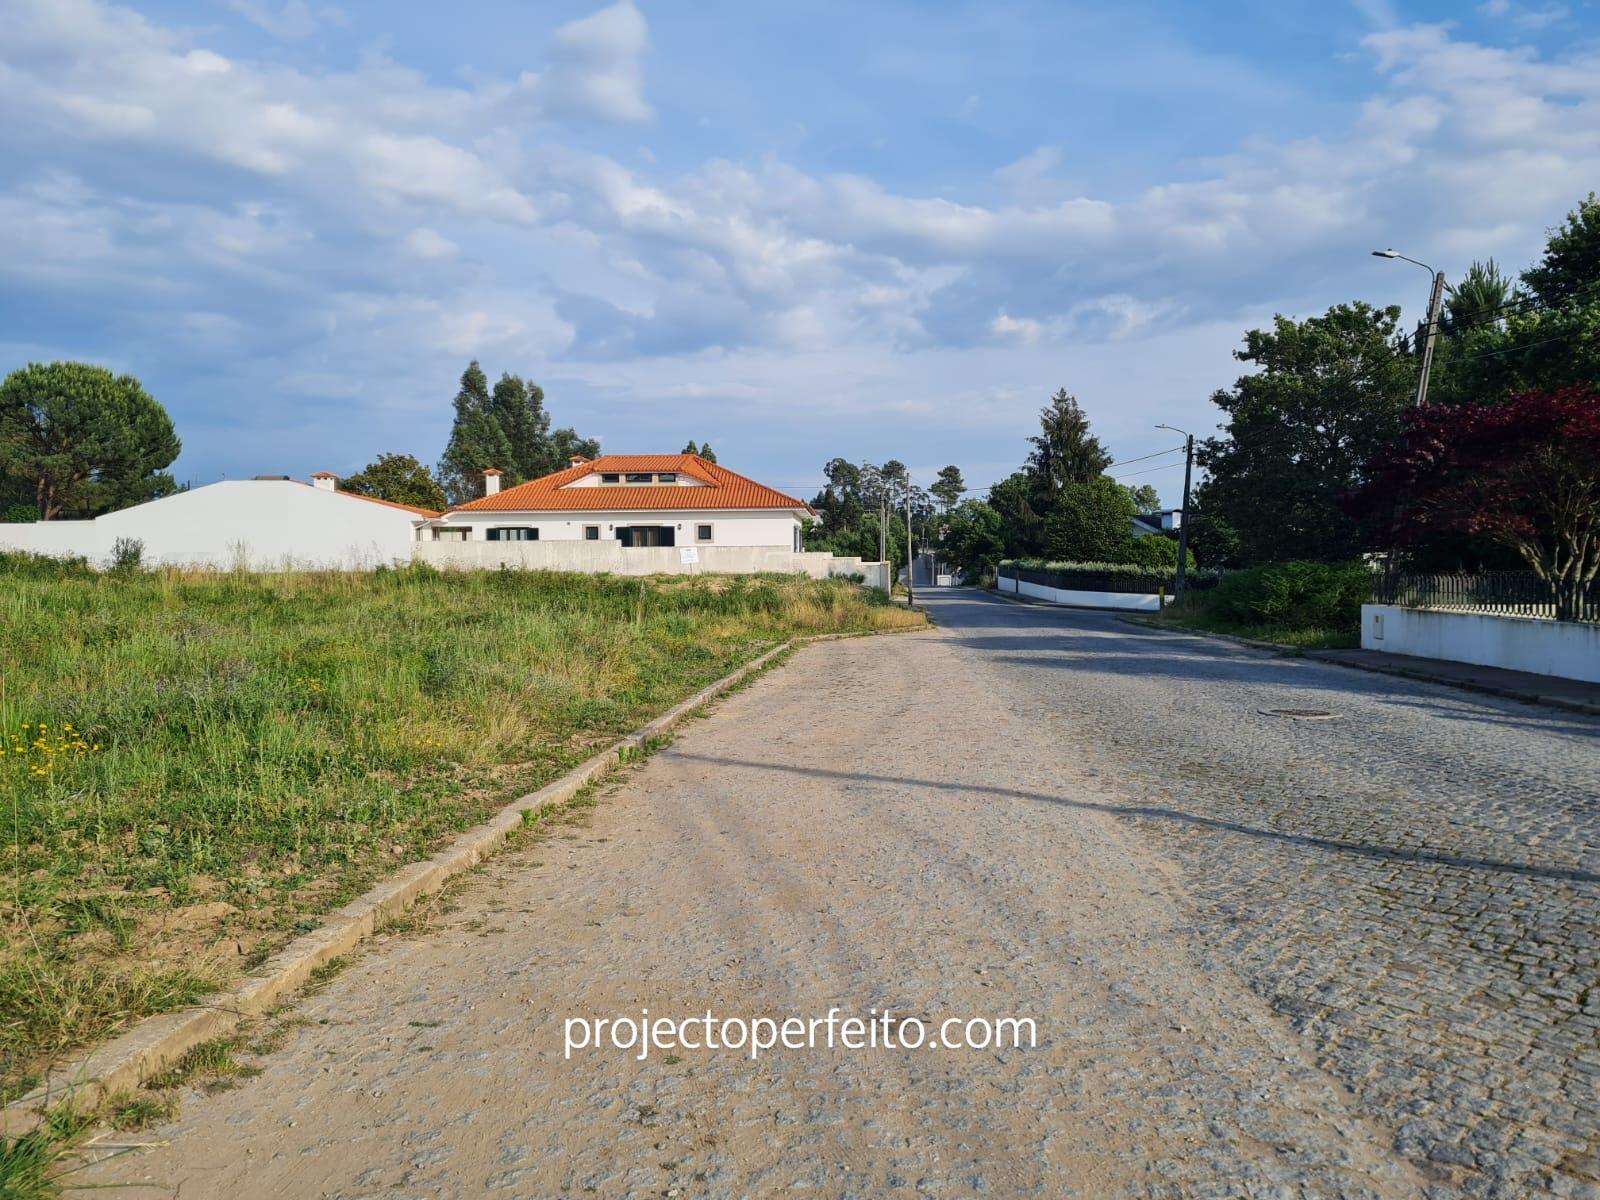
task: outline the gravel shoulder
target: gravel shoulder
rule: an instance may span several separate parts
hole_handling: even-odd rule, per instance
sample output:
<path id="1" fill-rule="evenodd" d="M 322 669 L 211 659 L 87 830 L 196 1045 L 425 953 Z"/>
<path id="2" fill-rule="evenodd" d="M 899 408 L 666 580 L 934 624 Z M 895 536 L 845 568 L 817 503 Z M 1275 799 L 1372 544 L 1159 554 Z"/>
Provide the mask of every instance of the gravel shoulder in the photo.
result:
<path id="1" fill-rule="evenodd" d="M 188 1098 L 176 1122 L 138 1138 L 152 1148 L 94 1165 L 74 1182 L 137 1185 L 148 1196 L 762 1195 L 796 1188 L 821 1195 L 1278 1196 L 1445 1196 L 1489 1174 L 1405 1141 L 1406 1120 L 1431 1120 L 1437 1100 L 1406 1116 L 1347 1056 L 1367 1009 L 1387 1020 L 1394 959 L 1425 960 L 1437 930 L 1400 948 L 1360 877 L 1332 886 L 1347 859 L 1403 877 L 1409 866 L 1318 843 L 1316 830 L 1268 839 L 1258 829 L 1305 819 L 1292 797 L 1308 775 L 1329 792 L 1327 754 L 1351 756 L 1349 720 L 1315 724 L 1313 756 L 1279 725 L 1204 708 L 1232 687 L 1257 708 L 1339 692 L 1338 707 L 1399 703 L 1397 681 L 1146 634 L 1088 615 L 1035 612 L 961 593 L 931 600 L 940 632 L 815 644 L 728 701 L 611 789 L 583 822 L 493 861 L 431 935 L 389 937 L 298 1008 L 302 1019 L 256 1077 L 220 1095 Z M 929 1016 L 1033 1017 L 1040 1039 L 1032 1050 L 774 1050 L 756 1061 L 730 1052 L 691 1051 L 641 1062 L 615 1049 L 563 1055 L 562 1020 L 581 1015 L 822 1016 L 831 1006 Z M 1282 794 L 1249 822 L 1224 807 L 1271 762 Z M 1547 740 L 1568 780 L 1587 731 L 1545 727 L 1520 736 Z M 1307 990 L 1355 1015 L 1339 1036 L 1297 1008 Z M 1570 810 L 1546 825 L 1540 863 L 1576 842 Z M 1451 818 L 1431 811 L 1404 853 L 1411 864 Z M 1469 1004 L 1453 975 L 1431 980 L 1443 1003 Z M 1561 808 L 1557 783 L 1517 811 Z M 1456 1048 L 1412 1049 L 1448 1072 Z M 1373 938 L 1366 968 L 1348 958 L 1350 939 Z M 1412 1033 L 1436 1027 L 1430 1010 L 1410 1015 Z M 1582 864 L 1561 886 L 1589 889 Z M 1296 946 L 1297 976 L 1274 953 Z M 1344 978 L 1346 998 L 1314 989 Z M 1450 730 L 1440 712 L 1415 719 Z"/>

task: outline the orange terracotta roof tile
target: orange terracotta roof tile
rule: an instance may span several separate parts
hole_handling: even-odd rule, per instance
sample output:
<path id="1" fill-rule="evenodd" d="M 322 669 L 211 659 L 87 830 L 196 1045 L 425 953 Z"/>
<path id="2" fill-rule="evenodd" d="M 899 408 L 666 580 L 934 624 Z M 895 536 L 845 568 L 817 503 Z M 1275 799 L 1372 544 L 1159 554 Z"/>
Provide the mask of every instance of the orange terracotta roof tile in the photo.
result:
<path id="1" fill-rule="evenodd" d="M 773 509 L 812 511 L 806 503 L 696 456 L 682 455 L 606 455 L 452 508 L 448 511 L 673 511 Z M 572 487 L 565 486 L 590 474 L 675 472 L 701 481 L 705 486 L 625 484 Z"/>

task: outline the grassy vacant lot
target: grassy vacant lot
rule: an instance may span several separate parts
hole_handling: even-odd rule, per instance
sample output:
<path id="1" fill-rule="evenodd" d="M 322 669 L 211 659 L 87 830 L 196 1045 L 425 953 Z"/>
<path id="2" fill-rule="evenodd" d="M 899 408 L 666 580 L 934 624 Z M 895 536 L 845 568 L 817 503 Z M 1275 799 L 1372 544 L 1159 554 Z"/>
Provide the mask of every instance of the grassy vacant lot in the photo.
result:
<path id="1" fill-rule="evenodd" d="M 424 568 L 364 574 L 95 573 L 25 557 L 0 555 L 0 812 L 6 850 L 0 885 L 0 1088 L 13 1097 L 52 1059 L 139 1016 L 187 1003 L 261 962 L 273 948 L 394 866 L 423 856 L 447 838 L 788 635 L 919 626 L 924 619 L 844 581 L 725 577 L 631 579 L 511 572 L 442 575 Z"/>

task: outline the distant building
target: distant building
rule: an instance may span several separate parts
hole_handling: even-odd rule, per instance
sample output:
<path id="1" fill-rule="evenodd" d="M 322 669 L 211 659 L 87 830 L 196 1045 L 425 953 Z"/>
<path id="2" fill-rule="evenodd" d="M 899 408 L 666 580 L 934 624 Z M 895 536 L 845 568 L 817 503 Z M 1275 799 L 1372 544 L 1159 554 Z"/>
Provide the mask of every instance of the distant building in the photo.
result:
<path id="1" fill-rule="evenodd" d="M 499 471 L 486 472 L 486 495 L 417 524 L 420 541 L 581 541 L 613 543 L 623 549 L 697 546 L 775 550 L 796 554 L 802 552 L 802 522 L 815 514 L 807 504 L 695 455 L 608 455 L 592 460 L 575 458 L 567 469 L 501 491 Z"/>
<path id="2" fill-rule="evenodd" d="M 85 557 L 98 566 L 106 564 L 119 538 L 140 541 L 145 564 L 274 570 L 287 568 L 364 569 L 411 560 L 416 523 L 438 513 L 336 490 L 337 476 L 317 471 L 310 484 L 281 476 L 216 482 L 87 520 L 65 520 L 24 524 L 0 524 L 0 549 Z"/>
<path id="3" fill-rule="evenodd" d="M 1145 514 L 1137 514 L 1131 519 L 1130 534 L 1136 537 L 1177 531 L 1182 525 L 1182 509 L 1171 509 Z"/>

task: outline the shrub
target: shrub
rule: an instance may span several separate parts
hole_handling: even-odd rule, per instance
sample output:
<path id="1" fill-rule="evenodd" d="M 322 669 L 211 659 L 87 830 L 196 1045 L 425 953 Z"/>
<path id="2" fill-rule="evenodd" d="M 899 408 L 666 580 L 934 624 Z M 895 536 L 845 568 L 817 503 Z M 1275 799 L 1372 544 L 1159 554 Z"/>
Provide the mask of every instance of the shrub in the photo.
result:
<path id="1" fill-rule="evenodd" d="M 1129 538 L 1120 553 L 1116 556 L 1119 561 L 1138 566 L 1151 571 L 1175 572 L 1178 561 L 1178 545 L 1174 539 L 1163 536 L 1148 535 Z M 1187 565 L 1190 572 L 1196 568 L 1196 560 L 1191 550 L 1187 555 Z"/>
<path id="2" fill-rule="evenodd" d="M 36 523 L 38 519 L 38 512 L 35 505 L 24 503 L 13 503 L 0 510 L 0 523 L 12 523 L 17 524 Z"/>
<path id="3" fill-rule="evenodd" d="M 114 572 L 123 573 L 131 573 L 139 570 L 143 567 L 144 543 L 140 538 L 119 537 L 114 542 L 109 563 L 109 569 Z"/>
<path id="4" fill-rule="evenodd" d="M 1240 625 L 1299 629 L 1358 630 L 1361 605 L 1370 595 L 1371 571 L 1364 562 L 1325 562 L 1289 561 L 1228 573 L 1219 583 L 1208 603 L 1219 618 Z"/>

